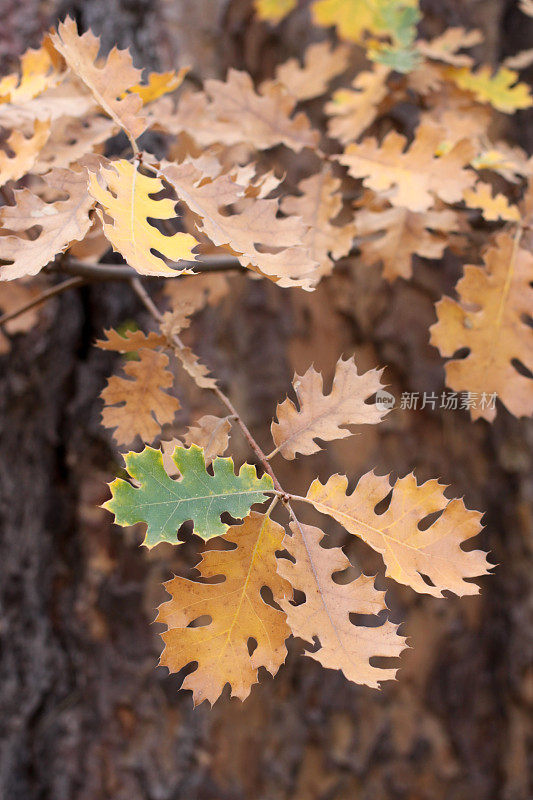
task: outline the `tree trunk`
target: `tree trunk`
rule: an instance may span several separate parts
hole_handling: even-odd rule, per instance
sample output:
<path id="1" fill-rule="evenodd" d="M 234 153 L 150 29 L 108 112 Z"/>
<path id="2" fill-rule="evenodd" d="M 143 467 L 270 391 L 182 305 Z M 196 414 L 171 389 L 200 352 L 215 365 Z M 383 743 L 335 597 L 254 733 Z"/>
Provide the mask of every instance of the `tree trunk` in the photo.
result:
<path id="1" fill-rule="evenodd" d="M 304 492 L 311 476 L 345 471 L 353 480 L 368 468 L 402 475 L 414 468 L 419 479 L 439 476 L 470 507 L 487 511 L 482 543 L 498 566 L 478 597 L 440 601 L 386 582 L 395 621 L 402 619 L 413 648 L 403 659 L 398 681 L 379 692 L 354 685 L 301 654 L 296 642 L 275 681 L 265 676 L 244 704 L 224 696 L 211 711 L 205 704 L 194 710 L 189 692 L 177 692 L 181 679 L 156 666 L 161 644 L 153 619 L 164 594 L 160 583 L 195 561 L 189 548 L 162 545 L 149 553 L 139 546 L 139 533 L 115 528 L 99 505 L 108 496 L 105 484 L 116 468 L 116 456 L 99 422 L 99 395 L 114 359 L 91 345 L 104 328 L 132 318 L 148 322 L 129 287 L 117 283 L 77 290 L 49 304 L 39 328 L 15 339 L 11 355 L 2 358 L 0 384 L 0 582 L 2 601 L 0 681 L 0 797 L 9 800 L 487 800 L 528 800 L 528 715 L 532 702 L 531 550 L 533 477 L 531 459 L 532 427 L 500 411 L 495 424 L 471 423 L 463 411 L 404 411 L 368 434 L 339 442 L 318 455 L 286 465 L 279 472 Z M 292 373 L 313 363 L 329 376 L 339 355 L 354 352 L 363 368 L 385 364 L 392 392 L 443 392 L 443 362 L 427 341 L 436 299 L 451 290 L 461 270 L 455 259 L 417 264 L 414 282 L 390 286 L 349 259 L 311 295 L 236 276 L 231 295 L 217 308 L 203 311 L 193 331 L 199 346 L 261 442 L 267 442 L 269 417 L 286 393 Z M 222 75 L 229 63 L 261 75 L 316 35 L 303 12 L 274 32 L 254 21 L 249 1 L 237 0 L 88 0 L 60 4 L 49 18 L 51 3 L 0 1 L 5 37 L 0 53 L 6 64 L 14 53 L 38 42 L 38 32 L 68 12 L 103 37 L 104 45 L 131 46 L 139 64 L 164 69 L 190 62 L 197 76 Z M 481 26 L 488 37 L 483 56 L 491 62 L 524 46 L 525 16 L 518 25 L 514 2 L 425 2 L 430 34 L 464 22 Z M 351 554 L 367 573 L 381 564 L 363 545 L 351 544 Z M 531 115 L 521 114 L 516 129 L 524 147 L 531 132 Z M 190 395 L 187 411 L 198 412 L 197 395 Z M 343 542 L 341 530 L 331 523 L 327 530 Z"/>

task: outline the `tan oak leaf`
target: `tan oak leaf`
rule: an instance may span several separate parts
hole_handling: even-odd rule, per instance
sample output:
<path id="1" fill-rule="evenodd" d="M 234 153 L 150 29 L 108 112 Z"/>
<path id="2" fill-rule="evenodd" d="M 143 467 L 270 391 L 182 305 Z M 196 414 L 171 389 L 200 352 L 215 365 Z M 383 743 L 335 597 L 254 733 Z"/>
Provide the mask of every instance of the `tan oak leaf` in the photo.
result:
<path id="1" fill-rule="evenodd" d="M 298 59 L 292 58 L 277 67 L 275 74 L 275 81 L 265 81 L 260 88 L 260 92 L 264 95 L 268 93 L 275 82 L 283 84 L 293 97 L 299 101 L 303 101 L 318 97 L 326 93 L 330 81 L 344 72 L 348 66 L 350 54 L 350 48 L 343 44 L 333 46 L 326 40 L 308 46 L 305 52 L 303 66 L 300 66 Z"/>
<path id="2" fill-rule="evenodd" d="M 200 418 L 194 426 L 190 426 L 184 437 L 184 441 L 187 446 L 196 445 L 203 448 L 206 464 L 211 463 L 215 457 L 223 455 L 226 451 L 229 445 L 231 426 L 231 417 L 225 417 L 221 418 L 208 414 Z"/>
<path id="3" fill-rule="evenodd" d="M 0 187 L 11 180 L 15 181 L 22 177 L 33 168 L 50 134 L 50 128 L 49 123 L 35 120 L 33 134 L 28 138 L 20 130 L 15 130 L 11 133 L 6 142 L 7 146 L 13 155 L 9 155 L 5 150 L 0 150 Z"/>

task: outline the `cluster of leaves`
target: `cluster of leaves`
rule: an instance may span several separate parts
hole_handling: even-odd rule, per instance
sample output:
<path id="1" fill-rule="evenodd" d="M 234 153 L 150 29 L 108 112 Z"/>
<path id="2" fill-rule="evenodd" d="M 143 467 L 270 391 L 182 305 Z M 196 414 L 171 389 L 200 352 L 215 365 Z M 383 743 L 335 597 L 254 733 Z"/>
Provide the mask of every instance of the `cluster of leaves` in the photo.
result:
<path id="1" fill-rule="evenodd" d="M 164 276 L 170 310 L 163 314 L 145 297 L 159 329 L 150 332 L 109 330 L 97 346 L 127 356 L 122 375 L 112 376 L 102 394 L 103 422 L 122 449 L 143 443 L 142 451 L 125 453 L 127 475 L 112 482 L 108 507 L 119 525 L 146 525 L 145 546 L 179 542 L 180 526 L 192 520 L 196 535 L 219 546 L 203 552 L 198 581 L 175 577 L 165 585 L 171 598 L 160 607 L 158 620 L 167 626 L 162 663 L 175 672 L 194 661 L 199 666 L 184 681 L 196 701 L 215 701 L 229 681 L 234 695 L 245 699 L 262 665 L 274 675 L 286 657 L 286 640 L 292 635 L 318 647 L 306 654 L 357 682 L 377 687 L 397 670 L 373 665 L 375 657 L 397 657 L 406 645 L 395 624 L 376 616 L 386 609 L 384 595 L 365 574 L 346 584 L 333 579 L 350 564 L 341 548 L 324 546 L 324 532 L 297 519 L 292 504 L 307 503 L 381 554 L 389 577 L 418 591 L 440 597 L 447 590 L 462 596 L 479 591 L 472 579 L 488 572 L 484 553 L 461 546 L 480 531 L 480 513 L 466 509 L 461 499 L 449 500 L 436 479 L 419 485 L 412 474 L 395 481 L 368 472 L 350 493 L 346 476 L 334 475 L 324 484 L 315 479 L 304 498 L 284 491 L 269 464 L 277 455 L 290 460 L 319 451 L 322 443 L 351 436 L 351 425 L 378 425 L 385 412 L 372 400 L 383 387 L 379 370 L 359 374 L 354 359 L 339 359 L 330 393 L 313 367 L 293 379 L 294 398 L 279 403 L 272 425 L 273 451 L 265 456 L 213 376 L 180 338 L 193 314 L 227 291 L 224 277 L 192 275 L 206 258 L 229 254 L 237 266 L 278 285 L 312 291 L 342 257 L 358 253 L 364 269 L 381 264 L 384 280 L 410 279 L 414 255 L 437 260 L 448 246 L 458 253 L 471 252 L 473 228 L 490 231 L 482 266 L 467 265 L 455 299 L 441 299 L 430 339 L 446 359 L 446 383 L 456 391 L 494 393 L 516 417 L 533 413 L 531 324 L 533 265 L 530 231 L 533 217 L 532 163 L 520 149 L 490 138 L 491 108 L 506 115 L 533 104 L 527 87 L 510 67 L 476 69 L 465 51 L 480 42 L 480 33 L 453 28 L 431 41 L 416 39 L 418 4 L 410 0 L 314 0 L 310 10 L 317 25 L 334 26 L 344 42 L 309 45 L 302 64 L 293 58 L 278 67 L 273 78 L 255 87 L 249 74 L 231 69 L 225 80 L 207 80 L 202 90 L 182 86 L 187 70 L 142 76 L 126 50 L 99 56 L 99 41 L 90 31 L 81 36 L 70 18 L 21 59 L 20 72 L 0 79 L 0 180 L 6 202 L 0 209 L 0 306 L 9 318 L 0 347 L 8 349 L 9 336 L 38 322 L 34 302 L 54 289 L 58 274 L 91 264 L 93 280 L 106 271 L 101 260 L 112 247 L 136 276 Z M 176 362 L 200 388 L 215 393 L 227 409 L 226 417 L 204 416 L 178 438 L 166 440 L 180 403 L 174 392 Z M 233 425 L 243 430 L 263 471 L 244 463 L 237 474 L 227 452 Z M 280 178 L 279 153 L 312 151 L 312 172 L 291 185 L 291 171 Z M 275 23 L 296 7 L 296 0 L 256 0 L 257 12 Z M 328 136 L 312 126 L 304 104 L 326 95 L 332 80 L 338 84 L 322 105 Z M 149 129 L 166 141 L 165 159 L 140 148 Z M 363 45 L 369 67 L 349 77 L 351 49 Z M 398 130 L 398 106 L 417 111 L 416 129 Z M 287 531 L 271 517 L 278 502 L 291 519 Z M 492 421 L 496 411 L 479 407 L 471 412 Z M 372 614 L 377 624 L 368 626 L 353 618 Z M 269 498 L 267 512 L 251 510 Z M 243 522 L 226 525 L 224 515 Z"/>

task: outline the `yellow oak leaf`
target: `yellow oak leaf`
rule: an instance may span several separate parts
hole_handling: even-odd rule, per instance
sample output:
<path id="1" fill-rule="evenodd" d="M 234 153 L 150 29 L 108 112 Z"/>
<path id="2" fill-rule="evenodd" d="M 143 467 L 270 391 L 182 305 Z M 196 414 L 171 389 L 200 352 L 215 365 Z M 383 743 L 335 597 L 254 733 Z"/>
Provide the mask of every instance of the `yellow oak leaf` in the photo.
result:
<path id="1" fill-rule="evenodd" d="M 304 63 L 301 67 L 297 58 L 291 58 L 276 68 L 275 81 L 265 81 L 260 88 L 261 94 L 266 95 L 275 82 L 281 83 L 297 101 L 304 101 L 323 95 L 327 90 L 328 85 L 332 79 L 342 74 L 348 66 L 350 53 L 348 46 L 344 45 L 338 45 L 334 47 L 327 40 L 322 42 L 314 43 L 308 46 L 304 55 Z"/>
<path id="2" fill-rule="evenodd" d="M 24 103 L 39 95 L 47 89 L 57 84 L 63 78 L 62 65 L 62 60 L 55 51 L 51 44 L 50 37 L 46 36 L 41 47 L 37 49 L 30 49 L 21 56 L 20 63 L 20 74 L 14 74 L 3 77 L 0 81 L 0 103 Z"/>
<path id="3" fill-rule="evenodd" d="M 4 150 L 0 150 L 0 187 L 11 180 L 16 181 L 32 169 L 50 134 L 50 125 L 46 122 L 35 120 L 33 135 L 26 137 L 20 130 L 15 130 L 11 133 L 6 142 L 7 146 L 14 155 L 9 155 Z"/>
<path id="4" fill-rule="evenodd" d="M 113 436 L 119 445 L 130 445 L 138 435 L 143 442 L 150 443 L 160 434 L 162 425 L 173 421 L 175 413 L 180 407 L 178 400 L 162 389 L 172 387 L 173 377 L 168 368 L 169 361 L 166 355 L 143 347 L 138 352 L 140 361 L 128 361 L 123 368 L 127 378 L 112 375 L 100 396 L 105 403 L 102 415 L 102 423 L 106 428 L 115 429 Z"/>
<path id="5" fill-rule="evenodd" d="M 449 209 L 415 213 L 405 208 L 395 207 L 383 207 L 378 205 L 377 208 L 363 208 L 357 212 L 355 220 L 358 236 L 363 237 L 359 244 L 362 262 L 370 266 L 381 260 L 383 267 L 383 277 L 390 281 L 400 278 L 409 279 L 412 275 L 412 258 L 414 254 L 430 259 L 440 258 L 449 242 L 450 235 L 459 229 L 459 219 L 457 213 Z"/>
<path id="6" fill-rule="evenodd" d="M 134 141 L 146 130 L 146 118 L 139 114 L 143 102 L 137 93 L 123 94 L 140 83 L 141 71 L 134 67 L 129 51 L 114 47 L 106 59 L 98 60 L 100 41 L 90 30 L 80 36 L 75 21 L 68 16 L 64 22 L 58 24 L 57 33 L 52 34 L 51 39 L 56 50 L 60 53 L 75 76 L 86 85 L 100 108 Z"/>
<path id="7" fill-rule="evenodd" d="M 307 455 L 317 452 L 322 448 L 314 440 L 319 439 L 326 441 L 344 438 L 353 434 L 345 426 L 363 424 L 375 424 L 381 421 L 386 411 L 373 404 L 365 402 L 376 392 L 383 388 L 380 381 L 381 371 L 372 370 L 360 375 L 352 358 L 345 360 L 341 357 L 337 363 L 331 391 L 328 395 L 324 394 L 322 375 L 311 366 L 303 376 L 295 375 L 293 379 L 293 386 L 298 400 L 299 408 L 288 398 L 276 407 L 277 422 L 273 421 L 270 429 L 277 449 L 286 459 L 293 460 L 298 452 Z"/>
<path id="8" fill-rule="evenodd" d="M 502 193 L 492 194 L 492 187 L 488 184 L 480 181 L 473 189 L 466 190 L 463 195 L 466 206 L 470 208 L 479 208 L 484 218 L 488 221 L 493 221 L 502 220 L 512 222 L 516 222 L 520 220 L 520 213 L 517 207 L 510 204 L 508 200 Z"/>
<path id="9" fill-rule="evenodd" d="M 389 132 L 380 146 L 374 138 L 366 138 L 360 144 L 350 143 L 338 160 L 347 167 L 354 178 L 363 178 L 363 184 L 377 193 L 382 193 L 392 205 L 406 208 L 414 212 L 423 212 L 433 208 L 436 196 L 448 204 L 462 201 L 463 192 L 474 184 L 476 178 L 475 173 L 464 168 L 472 159 L 475 153 L 474 146 L 466 140 L 460 141 L 448 152 L 440 156 L 435 156 L 443 137 L 443 130 L 428 122 L 422 122 L 417 129 L 414 141 L 407 150 L 407 138 L 394 131 Z"/>
<path id="10" fill-rule="evenodd" d="M 230 683 L 232 696 L 244 700 L 258 679 L 258 667 L 264 667 L 274 676 L 286 657 L 285 641 L 291 633 L 286 623 L 286 614 L 264 601 L 261 591 L 265 585 L 271 590 L 274 601 L 278 603 L 292 592 L 289 583 L 276 572 L 276 551 L 282 547 L 284 529 L 267 516 L 252 511 L 242 524 L 230 527 L 222 539 L 236 546 L 230 550 L 206 549 L 197 568 L 203 581 L 223 576 L 223 582 L 207 583 L 175 577 L 163 585 L 172 598 L 160 606 L 156 622 L 165 624 L 168 630 L 161 634 L 165 644 L 160 663 L 172 672 L 177 672 L 191 662 L 197 662 L 197 669 L 185 678 L 182 688 L 192 690 L 195 705 L 207 700 L 211 705 L 218 699 L 226 684 Z M 249 654 L 248 643 L 251 638 L 256 644 L 253 654 Z M 191 626 L 198 619 L 197 626 Z"/>
<path id="11" fill-rule="evenodd" d="M 418 0 L 315 0 L 311 8 L 312 16 L 314 23 L 325 27 L 335 25 L 340 37 L 356 42 L 360 42 L 365 32 L 377 35 L 393 33 L 387 24 L 387 18 L 383 12 L 391 13 L 405 9 L 418 7 Z"/>
<path id="12" fill-rule="evenodd" d="M 398 626 L 387 620 L 375 628 L 353 623 L 350 614 L 375 616 L 385 609 L 385 592 L 376 590 L 373 577 L 362 574 L 348 584 L 335 583 L 333 575 L 351 566 L 341 547 L 322 547 L 323 532 L 318 528 L 291 521 L 292 536 L 285 536 L 281 547 L 293 557 L 294 563 L 285 558 L 278 558 L 278 573 L 290 583 L 293 588 L 305 594 L 305 601 L 295 606 L 285 598 L 279 603 L 287 615 L 287 622 L 293 634 L 312 645 L 318 637 L 320 646 L 313 651 L 303 653 L 331 669 L 340 669 L 348 680 L 378 688 L 381 682 L 395 678 L 396 669 L 373 666 L 369 660 L 379 657 L 398 657 L 405 647 L 405 639 L 397 633 Z"/>
<path id="13" fill-rule="evenodd" d="M 308 229 L 302 239 L 302 243 L 307 249 L 311 257 L 319 265 L 313 275 L 318 279 L 332 273 L 334 266 L 334 262 L 349 253 L 355 236 L 355 224 L 353 220 L 339 226 L 331 222 L 342 209 L 341 181 L 333 176 L 328 165 L 320 172 L 299 182 L 298 189 L 301 193 L 301 197 L 285 196 L 280 207 L 285 214 L 301 217 Z"/>
<path id="14" fill-rule="evenodd" d="M 496 415 L 494 403 L 484 401 L 494 393 L 515 417 L 533 415 L 533 380 L 517 369 L 517 364 L 522 364 L 530 374 L 533 370 L 533 330 L 527 322 L 533 303 L 533 255 L 519 246 L 518 234 L 514 239 L 508 234 L 501 232 L 485 255 L 483 267 L 467 265 L 464 270 L 464 276 L 456 286 L 459 302 L 446 296 L 435 305 L 438 320 L 431 328 L 431 344 L 438 348 L 442 356 L 450 358 L 459 350 L 466 347 L 469 351 L 467 357 L 452 359 L 446 363 L 446 384 L 455 391 L 471 392 L 477 401 L 470 411 L 473 420 L 481 417 L 493 422 Z"/>
<path id="15" fill-rule="evenodd" d="M 526 83 L 518 83 L 518 72 L 503 67 L 493 74 L 490 66 L 484 65 L 474 72 L 466 67 L 449 67 L 446 72 L 447 77 L 455 83 L 460 89 L 471 92 L 477 101 L 484 103 L 488 103 L 501 112 L 511 114 L 520 109 L 530 108 L 533 104 L 533 99 Z"/>
<path id="16" fill-rule="evenodd" d="M 298 0 L 254 0 L 254 7 L 259 18 L 273 23 L 277 23 L 297 7 Z"/>
<path id="17" fill-rule="evenodd" d="M 189 67 L 185 67 L 177 71 L 171 71 L 163 73 L 149 73 L 147 84 L 137 84 L 129 88 L 128 92 L 138 94 L 144 105 L 156 100 L 160 97 L 175 90 L 180 87 L 189 71 Z"/>
<path id="18" fill-rule="evenodd" d="M 150 195 L 156 195 L 165 188 L 159 178 L 141 174 L 137 165 L 125 160 L 110 162 L 109 168 L 102 166 L 97 173 L 90 173 L 89 190 L 91 196 L 102 206 L 104 214 L 99 208 L 104 233 L 115 250 L 121 254 L 129 265 L 140 273 L 147 275 L 176 276 L 177 271 L 168 266 L 155 251 L 173 262 L 184 260 L 190 261 L 196 259 L 191 249 L 199 243 L 191 234 L 179 232 L 166 236 L 147 220 L 167 220 L 176 218 L 175 202 L 169 198 L 155 199 Z M 112 222 L 106 222 L 106 216 L 111 218 Z"/>
<path id="19" fill-rule="evenodd" d="M 328 131 L 331 136 L 345 143 L 356 140 L 372 122 L 376 119 L 380 105 L 388 95 L 387 79 L 390 73 L 390 69 L 382 64 L 375 64 L 371 70 L 360 72 L 353 81 L 351 89 L 341 88 L 334 92 L 330 101 L 326 104 L 324 109 L 329 118 Z"/>
<path id="20" fill-rule="evenodd" d="M 460 596 L 478 594 L 479 586 L 464 579 L 487 575 L 489 565 L 484 552 L 477 550 L 465 552 L 460 545 L 481 531 L 480 513 L 466 509 L 461 499 L 448 500 L 444 495 L 444 487 L 434 479 L 418 485 L 413 473 L 399 479 L 392 485 L 392 495 L 388 509 L 379 515 L 374 508 L 390 494 L 391 488 L 388 476 L 378 476 L 370 472 L 361 477 L 352 493 L 347 495 L 348 479 L 340 475 L 332 475 L 324 486 L 317 478 L 308 489 L 307 498 L 319 512 L 329 515 L 338 522 L 350 533 L 359 537 L 383 556 L 387 576 L 420 592 L 441 597 L 444 590 L 451 591 Z M 425 518 L 438 512 L 443 512 L 427 528 L 421 529 L 420 524 Z"/>
<path id="21" fill-rule="evenodd" d="M 0 267 L 0 280 L 10 280 L 36 274 L 59 254 L 65 252 L 74 241 L 82 241 L 91 226 L 89 213 L 95 202 L 87 191 L 87 173 L 60 169 L 51 171 L 46 177 L 45 183 L 57 193 L 66 194 L 68 198 L 51 203 L 47 203 L 27 189 L 14 191 L 15 205 L 1 207 L 0 212 L 0 223 L 10 231 L 26 233 L 34 228 L 38 228 L 38 234 L 33 238 L 11 235 L 2 237 L 2 260 L 11 262 Z"/>

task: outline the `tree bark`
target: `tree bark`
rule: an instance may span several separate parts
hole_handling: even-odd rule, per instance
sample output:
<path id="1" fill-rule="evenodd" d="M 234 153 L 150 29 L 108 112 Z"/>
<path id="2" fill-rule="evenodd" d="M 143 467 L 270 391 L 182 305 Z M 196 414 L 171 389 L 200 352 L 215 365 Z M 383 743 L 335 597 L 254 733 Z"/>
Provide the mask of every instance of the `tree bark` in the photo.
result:
<path id="1" fill-rule="evenodd" d="M 440 601 L 385 582 L 393 614 L 414 647 L 404 658 L 398 681 L 379 692 L 354 685 L 306 657 L 296 642 L 275 681 L 265 676 L 244 704 L 224 697 L 212 708 L 193 708 L 189 692 L 177 692 L 181 679 L 156 666 L 161 647 L 157 629 L 151 623 L 164 594 L 160 583 L 194 563 L 192 548 L 161 545 L 149 553 L 139 546 L 139 532 L 117 529 L 99 506 L 118 462 L 109 439 L 99 424 L 99 395 L 114 359 L 91 345 L 104 328 L 132 319 L 149 322 L 128 285 L 112 283 L 83 288 L 51 302 L 38 329 L 14 339 L 12 353 L 0 361 L 0 586 L 2 605 L 0 677 L 0 797 L 10 800 L 458 800 L 528 800 L 528 716 L 532 702 L 531 538 L 533 511 L 532 426 L 501 411 L 495 424 L 471 423 L 464 412 L 418 411 L 394 415 L 377 430 L 331 445 L 327 452 L 280 467 L 280 478 L 300 493 L 313 476 L 345 471 L 353 480 L 368 468 L 402 475 L 415 468 L 419 480 L 438 476 L 471 507 L 487 511 L 481 542 L 498 566 L 477 597 Z M 220 307 L 202 312 L 193 332 L 199 347 L 261 443 L 268 447 L 268 420 L 287 391 L 292 373 L 313 363 L 330 377 L 338 356 L 354 352 L 363 368 L 386 364 L 392 391 L 443 392 L 443 362 L 427 340 L 437 298 L 451 291 L 461 269 L 452 257 L 438 263 L 417 263 L 414 282 L 390 286 L 350 259 L 312 295 L 237 276 Z M 6 35 L 0 53 L 6 64 L 15 52 L 38 42 L 38 32 L 68 12 L 103 37 L 104 46 L 131 46 L 139 64 L 163 70 L 189 62 L 198 76 L 222 75 L 230 63 L 260 76 L 316 35 L 303 12 L 274 32 L 254 21 L 250 3 L 243 0 L 86 0 L 58 5 L 50 18 L 49 4 L 30 3 L 22 16 L 20 4 L 0 0 Z M 513 2 L 425 2 L 428 32 L 467 22 L 480 25 L 488 36 L 483 56 L 491 62 L 522 47 L 522 31 Z M 361 544 L 350 543 L 350 555 L 368 572 L 380 569 L 380 561 Z M 531 115 L 522 115 L 515 129 L 523 146 L 531 132 Z M 185 394 L 183 418 L 198 411 L 198 397 Z M 345 541 L 339 527 L 320 518 L 339 543 Z M 253 461 L 235 432 L 238 454 Z"/>

